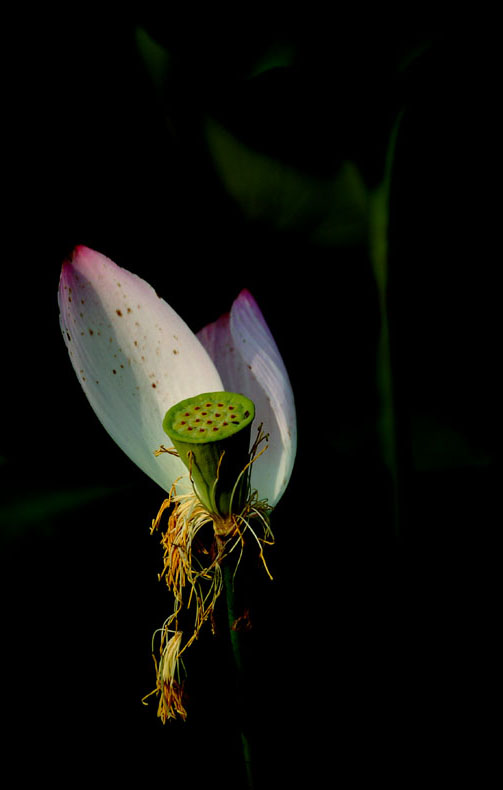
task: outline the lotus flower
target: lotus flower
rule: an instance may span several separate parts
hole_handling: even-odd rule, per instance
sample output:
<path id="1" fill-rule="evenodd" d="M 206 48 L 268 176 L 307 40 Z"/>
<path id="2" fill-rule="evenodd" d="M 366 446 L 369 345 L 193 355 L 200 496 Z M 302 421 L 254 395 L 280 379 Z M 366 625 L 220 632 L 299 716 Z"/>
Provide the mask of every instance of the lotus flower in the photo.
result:
<path id="1" fill-rule="evenodd" d="M 176 716 L 186 717 L 179 674 L 179 656 L 195 640 L 204 622 L 210 618 L 228 572 L 227 558 L 239 544 L 242 550 L 249 532 L 258 547 L 266 569 L 262 546 L 272 540 L 268 516 L 283 494 L 291 475 L 296 449 L 296 423 L 293 393 L 278 348 L 251 293 L 243 289 L 234 302 L 229 313 L 195 334 L 149 284 L 99 253 L 80 245 L 63 267 L 59 287 L 60 324 L 74 369 L 99 420 L 124 452 L 169 494 L 151 528 L 157 530 L 166 509 L 174 506 L 161 541 L 165 553 L 162 575 L 175 598 L 175 608 L 160 630 L 160 659 L 157 667 L 157 686 L 152 693 L 160 693 L 158 713 L 163 722 Z M 173 428 L 173 413 L 185 432 L 194 429 L 183 423 L 185 408 L 204 409 L 209 396 L 216 395 L 215 408 L 241 409 L 248 434 L 225 421 L 203 430 L 223 432 L 227 450 L 214 451 L 219 442 L 202 440 L 184 456 L 178 450 L 186 446 L 185 439 L 177 443 L 167 426 Z M 207 523 L 213 523 L 213 543 L 197 555 L 194 538 Z M 188 635 L 183 643 L 184 613 L 191 604 L 197 610 Z M 194 459 L 201 469 L 217 470 L 207 478 L 200 476 L 200 489 L 191 465 Z M 252 417 L 260 428 L 252 448 L 248 449 Z M 163 427 L 175 444 L 176 450 L 166 450 Z M 233 470 L 235 458 L 245 458 L 243 467 Z M 267 438 L 266 452 L 256 449 Z M 190 417 L 199 423 L 198 413 Z"/>
<path id="2" fill-rule="evenodd" d="M 181 460 L 168 453 L 156 458 L 154 452 L 166 438 L 162 428 L 163 415 L 178 401 L 205 392 L 224 390 L 242 393 L 255 402 L 256 425 L 263 424 L 263 431 L 269 435 L 268 450 L 251 471 L 251 486 L 274 508 L 284 492 L 291 474 L 296 450 L 296 421 L 293 395 L 287 373 L 276 344 L 256 302 L 247 290 L 241 291 L 228 314 L 202 329 L 196 336 L 168 304 L 142 279 L 117 265 L 105 256 L 80 245 L 62 268 L 59 291 L 60 321 L 64 339 L 75 371 L 94 411 L 112 438 L 141 469 L 169 493 L 176 479 L 179 491 L 188 490 L 190 484 Z"/>

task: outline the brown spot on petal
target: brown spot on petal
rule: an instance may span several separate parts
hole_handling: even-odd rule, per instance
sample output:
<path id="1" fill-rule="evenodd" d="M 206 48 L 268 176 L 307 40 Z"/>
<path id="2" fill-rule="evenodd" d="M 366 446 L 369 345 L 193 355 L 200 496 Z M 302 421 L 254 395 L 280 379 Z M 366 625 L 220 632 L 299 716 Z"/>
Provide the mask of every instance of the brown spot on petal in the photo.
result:
<path id="1" fill-rule="evenodd" d="M 116 313 L 119 317 L 122 317 L 122 313 L 120 309 L 118 309 L 117 308 Z"/>

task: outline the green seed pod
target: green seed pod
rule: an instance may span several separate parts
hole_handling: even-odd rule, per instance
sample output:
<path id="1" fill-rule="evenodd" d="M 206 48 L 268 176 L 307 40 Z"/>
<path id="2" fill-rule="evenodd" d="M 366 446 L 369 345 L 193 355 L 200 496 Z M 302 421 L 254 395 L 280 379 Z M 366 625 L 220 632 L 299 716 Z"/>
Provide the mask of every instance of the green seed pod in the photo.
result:
<path id="1" fill-rule="evenodd" d="M 181 459 L 191 474 L 198 497 L 209 512 L 224 519 L 232 512 L 239 513 L 244 505 L 248 493 L 249 469 L 242 473 L 249 461 L 249 456 L 251 425 L 255 415 L 254 403 L 244 395 L 227 392 L 210 392 L 183 400 L 173 406 L 166 414 L 163 421 L 163 428 L 173 443 Z"/>

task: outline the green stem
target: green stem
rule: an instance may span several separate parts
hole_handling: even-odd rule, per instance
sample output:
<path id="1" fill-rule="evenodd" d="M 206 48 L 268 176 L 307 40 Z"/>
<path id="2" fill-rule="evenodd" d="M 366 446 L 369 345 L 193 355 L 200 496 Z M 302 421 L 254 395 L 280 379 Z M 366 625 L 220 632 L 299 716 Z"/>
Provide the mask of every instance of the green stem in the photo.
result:
<path id="1" fill-rule="evenodd" d="M 369 227 L 369 252 L 377 287 L 381 322 L 380 334 L 377 353 L 377 383 L 380 401 L 380 411 L 378 423 L 378 430 L 382 455 L 391 476 L 393 492 L 394 527 L 396 536 L 400 536 L 401 518 L 401 506 L 399 476 L 397 419 L 395 399 L 395 385 L 393 377 L 388 300 L 388 244 L 391 173 L 399 124 L 403 115 L 400 112 L 393 128 L 387 153 L 383 180 L 370 196 Z"/>
<path id="2" fill-rule="evenodd" d="M 224 560 L 222 567 L 223 578 L 227 608 L 227 612 L 230 640 L 235 667 L 238 692 L 238 708 L 241 745 L 248 790 L 253 790 L 254 787 L 252 769 L 252 761 L 250 745 L 247 737 L 243 729 L 241 721 L 242 714 L 241 709 L 241 689 L 243 681 L 243 664 L 239 632 L 233 627 L 237 617 L 235 606 L 235 600 L 232 567 Z"/>

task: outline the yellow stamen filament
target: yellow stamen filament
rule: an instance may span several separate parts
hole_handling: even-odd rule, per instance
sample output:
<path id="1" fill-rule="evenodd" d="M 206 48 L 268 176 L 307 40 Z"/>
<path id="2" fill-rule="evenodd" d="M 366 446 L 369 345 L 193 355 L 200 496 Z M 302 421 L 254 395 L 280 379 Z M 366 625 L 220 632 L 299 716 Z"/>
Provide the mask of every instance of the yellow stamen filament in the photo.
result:
<path id="1" fill-rule="evenodd" d="M 161 658 L 158 666 L 154 656 L 156 665 L 157 685 L 155 690 L 142 699 L 143 703 L 152 694 L 160 692 L 160 698 L 158 708 L 158 715 L 164 724 L 168 719 L 179 716 L 185 721 L 187 714 L 182 702 L 183 687 L 178 681 L 178 662 L 182 635 L 182 631 L 175 631 L 171 637 L 170 632 L 165 625 L 162 630 L 161 645 Z"/>
<path id="2" fill-rule="evenodd" d="M 153 694 L 160 694 L 158 714 L 163 723 L 178 715 L 185 720 L 187 714 L 182 703 L 183 686 L 179 680 L 179 661 L 182 654 L 198 636 L 203 624 L 213 616 L 216 602 L 223 588 L 222 561 L 240 547 L 234 573 L 235 577 L 244 549 L 246 531 L 250 532 L 260 549 L 259 555 L 268 576 L 272 579 L 263 554 L 264 545 L 273 545 L 274 541 L 269 522 L 270 506 L 259 499 L 256 491 L 251 492 L 241 512 L 222 520 L 208 512 L 194 493 L 176 494 L 176 480 L 168 497 L 163 502 L 157 516 L 152 522 L 151 534 L 159 528 L 166 510 L 172 508 L 166 529 L 161 538 L 163 549 L 163 567 L 158 579 L 164 579 L 175 600 L 174 610 L 157 633 L 161 633 L 159 665 L 154 657 L 156 668 L 156 687 L 144 700 Z M 194 605 L 194 620 L 193 631 L 182 646 L 183 633 L 177 623 L 183 609 L 187 611 Z M 267 438 L 260 430 L 250 453 L 250 459 L 238 477 L 236 485 L 249 468 L 266 450 L 267 446 L 257 452 L 260 443 Z M 198 538 L 198 534 L 207 524 L 212 524 L 212 541 L 209 550 Z M 161 446 L 156 455 L 171 451 Z M 257 534 L 257 525 L 261 527 L 262 537 Z"/>

